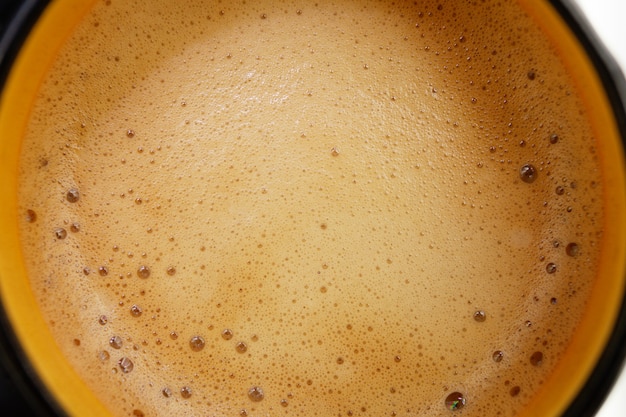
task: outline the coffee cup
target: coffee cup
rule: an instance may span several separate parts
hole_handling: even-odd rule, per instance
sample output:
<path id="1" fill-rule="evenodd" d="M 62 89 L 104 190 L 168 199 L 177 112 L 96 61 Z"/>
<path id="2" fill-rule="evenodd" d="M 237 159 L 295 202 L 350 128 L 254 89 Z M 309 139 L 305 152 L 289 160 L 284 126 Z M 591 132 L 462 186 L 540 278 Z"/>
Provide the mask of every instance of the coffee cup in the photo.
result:
<path id="1" fill-rule="evenodd" d="M 456 4 L 432 2 L 369 3 L 356 1 L 303 3 L 131 2 L 62 0 L 45 6 L 27 2 L 19 15 L 30 32 L 12 31 L 21 42 L 6 74 L 0 110 L 2 184 L 0 282 L 6 363 L 40 411 L 73 415 L 386 415 L 582 415 L 594 413 L 615 379 L 624 357 L 624 284 L 626 217 L 624 174 L 624 79 L 575 10 L 567 3 L 535 2 Z"/>

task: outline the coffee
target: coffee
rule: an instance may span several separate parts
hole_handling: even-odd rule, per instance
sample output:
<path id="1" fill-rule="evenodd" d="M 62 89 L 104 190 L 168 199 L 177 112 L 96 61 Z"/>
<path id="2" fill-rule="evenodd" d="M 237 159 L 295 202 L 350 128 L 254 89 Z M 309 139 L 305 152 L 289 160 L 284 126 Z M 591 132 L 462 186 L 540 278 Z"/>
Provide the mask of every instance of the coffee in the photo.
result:
<path id="1" fill-rule="evenodd" d="M 578 86 L 551 42 L 522 5 L 487 2 L 456 7 L 444 2 L 238 2 L 106 2 L 98 2 L 65 44 L 41 85 L 25 134 L 20 166 L 21 234 L 33 291 L 58 345 L 85 382 L 115 415 L 446 415 L 515 416 L 525 411 L 559 363 L 583 315 L 598 269 L 604 223 L 604 182 L 597 142 Z"/>

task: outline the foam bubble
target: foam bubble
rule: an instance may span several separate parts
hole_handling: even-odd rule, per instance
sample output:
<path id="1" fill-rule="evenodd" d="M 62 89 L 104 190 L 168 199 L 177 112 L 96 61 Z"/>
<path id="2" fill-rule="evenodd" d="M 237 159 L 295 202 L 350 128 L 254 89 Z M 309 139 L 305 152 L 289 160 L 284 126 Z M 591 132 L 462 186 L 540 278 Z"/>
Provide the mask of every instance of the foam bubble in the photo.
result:
<path id="1" fill-rule="evenodd" d="M 205 342 L 203 338 L 200 336 L 194 336 L 189 340 L 189 345 L 192 351 L 197 352 L 201 351 L 205 346 Z"/>
<path id="2" fill-rule="evenodd" d="M 532 183 L 536 180 L 538 173 L 537 174 L 537 169 L 531 164 L 525 164 L 520 167 L 519 173 L 521 180 L 526 183 Z"/>
<path id="3" fill-rule="evenodd" d="M 134 369 L 134 365 L 132 361 L 127 357 L 122 357 L 118 362 L 118 364 L 123 373 L 129 373 Z"/>
<path id="4" fill-rule="evenodd" d="M 116 335 L 116 336 L 111 337 L 109 340 L 109 345 L 115 349 L 121 349 L 122 345 L 123 345 L 123 341 L 121 337 Z"/>
<path id="5" fill-rule="evenodd" d="M 138 277 L 145 279 L 149 277 L 150 275 L 150 270 L 147 266 L 143 265 L 138 268 L 137 273 Z"/>
<path id="6" fill-rule="evenodd" d="M 457 411 L 463 409 L 466 404 L 466 398 L 462 393 L 458 392 L 452 392 L 447 396 L 445 400 L 445 404 L 446 408 L 452 411 Z"/>
<path id="7" fill-rule="evenodd" d="M 192 390 L 191 388 L 187 386 L 183 386 L 180 390 L 181 397 L 185 399 L 189 399 L 192 395 Z"/>
<path id="8" fill-rule="evenodd" d="M 79 191 L 75 188 L 72 188 L 68 190 L 66 194 L 66 198 L 68 202 L 73 203 L 78 202 L 80 195 Z"/>
<path id="9" fill-rule="evenodd" d="M 252 387 L 248 390 L 248 396 L 251 401 L 255 402 L 259 402 L 263 400 L 264 398 L 264 393 L 261 387 L 256 386 Z"/>

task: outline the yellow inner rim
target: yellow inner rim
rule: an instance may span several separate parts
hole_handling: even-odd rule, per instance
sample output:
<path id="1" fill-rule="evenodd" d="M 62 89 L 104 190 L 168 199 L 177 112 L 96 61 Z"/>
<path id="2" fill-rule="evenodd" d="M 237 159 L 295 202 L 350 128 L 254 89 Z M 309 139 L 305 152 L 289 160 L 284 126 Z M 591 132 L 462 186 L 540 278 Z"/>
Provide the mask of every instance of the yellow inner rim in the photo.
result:
<path id="1" fill-rule="evenodd" d="M 21 145 L 21 141 L 33 101 L 44 75 L 53 61 L 58 50 L 76 25 L 92 6 L 93 1 L 67 0 L 51 2 L 25 43 L 8 79 L 0 101 L 0 163 L 2 168 L 0 187 L 5 197 L 0 205 L 0 288 L 1 300 L 16 337 L 20 342 L 25 355 L 32 367 L 51 395 L 69 416 L 109 416 L 110 414 L 91 392 L 71 367 L 56 345 L 43 318 L 37 311 L 38 306 L 32 293 L 22 258 L 17 221 L 17 185 L 18 161 Z"/>
<path id="2" fill-rule="evenodd" d="M 48 7 L 25 44 L 8 79 L 0 100 L 0 192 L 3 198 L 0 210 L 0 299 L 27 358 L 40 379 L 67 414 L 75 416 L 104 416 L 110 414 L 91 392 L 71 367 L 55 344 L 33 296 L 23 262 L 18 229 L 17 196 L 17 170 L 22 137 L 33 101 L 44 75 L 55 58 L 57 52 L 76 25 L 94 4 L 94 0 L 57 0 Z M 602 91 L 601 82 L 577 41 L 550 5 L 530 0 L 522 0 L 525 9 L 535 19 L 559 50 L 559 54 L 578 85 L 597 139 L 602 141 L 600 157 L 606 187 L 604 241 L 597 281 L 589 302 L 588 313 L 580 324 L 567 352 L 540 392 L 522 415 L 556 416 L 561 414 L 576 395 L 593 369 L 607 342 L 623 299 L 626 256 L 626 191 L 624 154 L 619 133 L 607 98 Z"/>
<path id="3" fill-rule="evenodd" d="M 576 84 L 577 89 L 586 108 L 586 114 L 591 121 L 595 139 L 601 144 L 599 158 L 605 182 L 605 214 L 603 235 L 604 239 L 595 286 L 588 304 L 587 311 L 572 340 L 566 354 L 545 384 L 540 395 L 535 398 L 523 415 L 535 415 L 556 416 L 562 414 L 582 387 L 592 371 L 610 336 L 624 296 L 624 285 L 626 248 L 625 235 L 626 231 L 625 168 L 622 141 L 610 104 L 603 90 L 601 81 L 582 47 L 558 14 L 548 3 L 523 0 L 523 4 L 527 12 L 535 19 L 556 48 Z"/>

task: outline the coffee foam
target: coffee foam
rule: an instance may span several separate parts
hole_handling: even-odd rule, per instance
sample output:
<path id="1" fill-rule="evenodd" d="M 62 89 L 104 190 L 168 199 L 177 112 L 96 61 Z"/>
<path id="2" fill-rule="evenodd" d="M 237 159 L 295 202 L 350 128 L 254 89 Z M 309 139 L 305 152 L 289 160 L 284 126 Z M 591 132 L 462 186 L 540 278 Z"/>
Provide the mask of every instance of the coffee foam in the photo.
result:
<path id="1" fill-rule="evenodd" d="M 23 242 L 34 293 L 61 349 L 97 396 L 117 415 L 431 415 L 446 414 L 446 398 L 458 391 L 466 402 L 457 415 L 514 415 L 526 406 L 558 362 L 583 312 L 594 278 L 602 229 L 602 182 L 591 131 L 577 93 L 552 47 L 518 6 L 492 3 L 456 8 L 436 3 L 373 4 L 357 2 L 203 4 L 156 2 L 99 2 L 64 46 L 42 85 L 25 137 L 19 176 Z"/>

